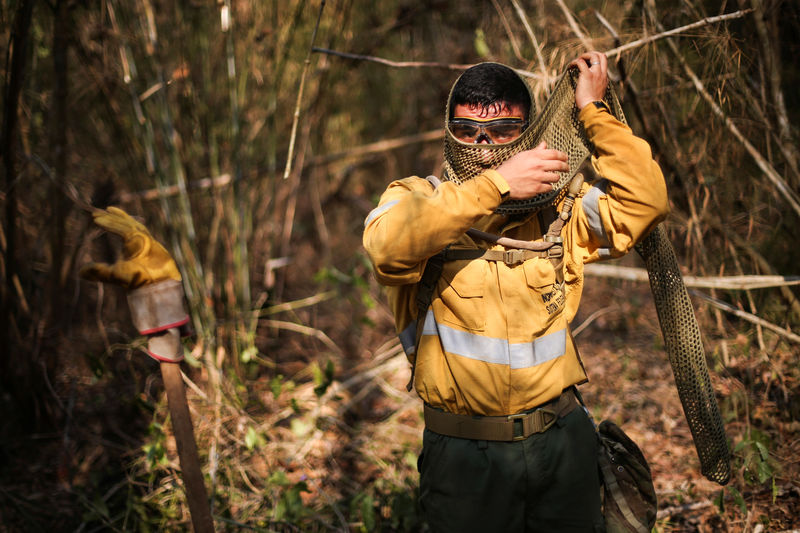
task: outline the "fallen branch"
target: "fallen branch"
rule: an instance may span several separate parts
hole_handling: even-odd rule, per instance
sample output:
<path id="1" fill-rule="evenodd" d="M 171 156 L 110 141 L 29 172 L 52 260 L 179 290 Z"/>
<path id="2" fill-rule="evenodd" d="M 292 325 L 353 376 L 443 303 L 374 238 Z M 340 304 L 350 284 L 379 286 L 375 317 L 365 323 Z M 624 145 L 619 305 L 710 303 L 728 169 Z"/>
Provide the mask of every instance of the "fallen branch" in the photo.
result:
<path id="1" fill-rule="evenodd" d="M 800 276 L 758 275 L 744 275 L 740 276 L 703 277 L 689 276 L 684 276 L 683 280 L 686 287 L 717 289 L 728 290 L 745 290 L 800 285 Z M 601 277 L 607 277 L 642 282 L 649 282 L 649 277 L 646 269 L 613 265 L 592 264 L 585 267 L 585 274 Z"/>
<path id="2" fill-rule="evenodd" d="M 709 278 L 686 276 L 683 283 L 688 287 L 695 287 L 736 290 L 746 290 L 800 284 L 800 276 L 736 276 Z M 702 293 L 698 291 L 689 291 L 694 295 L 703 299 L 715 307 L 752 323 L 770 330 L 794 342 L 800 343 L 800 336 L 786 329 Z M 585 274 L 641 282 L 647 282 L 649 278 L 646 269 L 611 265 L 586 265 Z"/>
<path id="3" fill-rule="evenodd" d="M 662 519 L 687 512 L 694 511 L 713 506 L 714 504 L 711 500 L 707 499 L 705 500 L 681 505 L 673 506 L 657 511 L 657 519 Z"/>

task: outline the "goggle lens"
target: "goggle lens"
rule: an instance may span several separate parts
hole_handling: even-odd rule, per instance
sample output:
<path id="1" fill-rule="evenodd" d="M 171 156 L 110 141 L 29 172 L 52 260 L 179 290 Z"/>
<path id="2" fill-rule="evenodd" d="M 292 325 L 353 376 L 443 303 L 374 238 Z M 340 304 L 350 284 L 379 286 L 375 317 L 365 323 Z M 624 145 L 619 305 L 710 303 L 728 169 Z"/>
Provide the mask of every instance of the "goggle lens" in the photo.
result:
<path id="1" fill-rule="evenodd" d="M 463 142 L 472 143 L 478 142 L 484 136 L 492 143 L 497 143 L 497 144 L 509 142 L 519 137 L 527 126 L 527 124 L 524 120 L 517 118 L 503 118 L 482 122 L 464 118 L 457 118 L 450 121 L 449 126 L 451 133 L 458 139 Z"/>

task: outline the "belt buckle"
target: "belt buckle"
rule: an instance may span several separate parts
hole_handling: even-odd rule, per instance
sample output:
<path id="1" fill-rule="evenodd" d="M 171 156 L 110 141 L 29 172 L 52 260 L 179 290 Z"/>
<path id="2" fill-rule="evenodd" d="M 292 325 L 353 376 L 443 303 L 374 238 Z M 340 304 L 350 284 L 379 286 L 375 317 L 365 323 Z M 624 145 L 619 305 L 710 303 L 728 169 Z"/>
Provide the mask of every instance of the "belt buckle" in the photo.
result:
<path id="1" fill-rule="evenodd" d="M 555 424 L 558 419 L 558 414 L 554 410 L 547 408 L 542 408 L 537 411 L 541 413 L 541 419 L 543 424 L 541 431 L 542 433 L 546 431 Z M 548 414 L 551 416 L 550 421 L 546 420 Z"/>
<path id="2" fill-rule="evenodd" d="M 528 436 L 525 435 L 524 418 L 531 416 L 531 413 L 519 413 L 517 414 L 507 415 L 506 419 L 512 423 L 512 437 L 511 441 L 513 442 L 525 440 Z M 515 431 L 514 430 L 516 426 L 516 421 L 519 421 L 521 428 L 520 435 L 518 436 L 514 435 Z"/>

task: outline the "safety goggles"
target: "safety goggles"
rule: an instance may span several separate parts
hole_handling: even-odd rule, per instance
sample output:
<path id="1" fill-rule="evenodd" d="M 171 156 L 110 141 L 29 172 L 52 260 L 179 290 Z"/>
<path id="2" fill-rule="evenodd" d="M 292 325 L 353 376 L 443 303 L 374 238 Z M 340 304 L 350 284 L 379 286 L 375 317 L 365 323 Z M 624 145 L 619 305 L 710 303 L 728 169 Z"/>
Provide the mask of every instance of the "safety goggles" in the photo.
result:
<path id="1" fill-rule="evenodd" d="M 473 119 L 457 117 L 449 121 L 448 126 L 453 136 L 462 142 L 471 143 L 479 143 L 485 140 L 491 144 L 499 144 L 509 142 L 520 136 L 528 124 L 524 119 L 516 117 L 508 117 L 481 121 Z"/>

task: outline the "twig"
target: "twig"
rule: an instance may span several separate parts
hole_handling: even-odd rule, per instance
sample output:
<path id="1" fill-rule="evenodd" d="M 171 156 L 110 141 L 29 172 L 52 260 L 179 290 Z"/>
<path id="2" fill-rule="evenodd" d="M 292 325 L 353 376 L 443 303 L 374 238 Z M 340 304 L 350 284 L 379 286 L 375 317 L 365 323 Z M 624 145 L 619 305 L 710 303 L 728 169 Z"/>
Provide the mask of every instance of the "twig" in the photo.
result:
<path id="1" fill-rule="evenodd" d="M 315 52 L 359 60 L 371 61 L 397 68 L 422 68 L 426 67 L 435 68 L 440 68 L 452 70 L 465 70 L 475 65 L 473 64 L 453 64 L 434 62 L 399 62 L 373 56 L 355 54 L 337 51 L 321 48 L 313 48 Z M 541 79 L 542 75 L 523 69 L 513 69 L 522 76 L 537 79 Z"/>
<path id="2" fill-rule="evenodd" d="M 530 39 L 535 50 L 540 70 L 541 70 L 544 82 L 544 87 L 547 95 L 549 96 L 548 73 L 541 50 L 541 47 L 535 34 L 529 23 L 528 18 L 519 4 L 517 0 L 511 0 L 514 7 L 527 32 Z"/>
<path id="3" fill-rule="evenodd" d="M 296 332 L 316 338 L 322 342 L 337 353 L 341 354 L 342 350 L 321 330 L 298 324 L 292 322 L 273 320 L 264 320 L 263 323 L 268 326 Z"/>
<path id="4" fill-rule="evenodd" d="M 316 295 L 295 301 L 278 304 L 267 308 L 260 311 L 259 316 L 264 316 L 297 309 L 313 305 L 334 298 L 336 295 L 336 291 L 327 291 Z"/>
<path id="5" fill-rule="evenodd" d="M 515 56 L 521 61 L 525 61 L 525 58 L 523 57 L 516 38 L 509 24 L 508 20 L 498 2 L 498 0 L 491 0 L 494 7 L 500 17 L 502 23 L 506 33 L 506 35 L 512 47 Z"/>
<path id="6" fill-rule="evenodd" d="M 294 113 L 294 117 L 291 131 L 287 157 L 287 161 L 283 177 L 284 179 L 288 179 L 292 169 L 292 165 L 295 142 L 300 115 L 300 111 L 307 73 L 311 62 L 311 55 L 314 50 L 314 45 L 322 15 L 323 10 L 325 6 L 325 0 L 321 0 L 317 21 L 311 39 L 311 45 L 305 60 L 300 82 Z"/>
<path id="7" fill-rule="evenodd" d="M 593 50 L 593 46 L 591 42 L 584 34 L 577 23 L 572 13 L 562 0 L 556 0 L 573 32 L 588 50 Z"/>
<path id="8" fill-rule="evenodd" d="M 324 165 L 342 159 L 356 158 L 368 155 L 387 151 L 413 144 L 434 141 L 442 139 L 444 135 L 444 130 L 440 128 L 421 133 L 392 139 L 384 140 L 356 147 L 351 150 L 318 156 L 311 159 L 308 165 Z"/>
<path id="9" fill-rule="evenodd" d="M 181 191 L 177 185 L 171 185 L 160 189 L 157 188 L 134 192 L 122 192 L 120 195 L 120 202 L 124 204 L 137 200 L 153 200 L 158 199 L 163 196 L 173 196 L 178 195 Z M 213 178 L 203 178 L 188 183 L 188 189 L 197 189 L 219 188 L 227 186 L 231 183 L 231 174 L 223 174 Z"/>
<path id="10" fill-rule="evenodd" d="M 740 18 L 752 12 L 753 8 L 750 8 L 739 11 L 713 17 L 707 17 L 693 23 L 669 30 L 634 41 L 625 44 L 607 51 L 605 53 L 607 57 L 612 57 L 634 48 L 640 47 L 651 42 L 682 33 L 692 29 L 728 20 Z"/>
<path id="11" fill-rule="evenodd" d="M 440 68 L 452 70 L 465 70 L 474 65 L 470 64 L 455 64 L 435 62 L 399 61 L 390 60 L 374 56 L 349 53 L 332 50 L 324 48 L 315 47 L 311 49 L 314 52 L 327 54 L 350 59 L 361 60 L 379 63 L 388 66 L 398 68 L 416 68 L 423 67 Z"/>
<path id="12" fill-rule="evenodd" d="M 758 317 L 752 314 L 736 308 L 728 304 L 697 291 L 690 291 L 690 293 L 703 299 L 716 307 L 754 324 L 762 326 L 794 342 L 800 343 L 800 336 L 786 329 Z"/>
<path id="13" fill-rule="evenodd" d="M 575 338 L 595 320 L 600 317 L 611 312 L 618 311 L 620 308 L 609 306 L 598 310 L 593 313 L 577 327 L 572 330 L 572 334 Z"/>
<path id="14" fill-rule="evenodd" d="M 184 383 L 201 398 L 205 401 L 208 402 L 209 399 L 206 393 L 201 389 L 181 370 L 181 376 Z"/>

